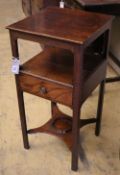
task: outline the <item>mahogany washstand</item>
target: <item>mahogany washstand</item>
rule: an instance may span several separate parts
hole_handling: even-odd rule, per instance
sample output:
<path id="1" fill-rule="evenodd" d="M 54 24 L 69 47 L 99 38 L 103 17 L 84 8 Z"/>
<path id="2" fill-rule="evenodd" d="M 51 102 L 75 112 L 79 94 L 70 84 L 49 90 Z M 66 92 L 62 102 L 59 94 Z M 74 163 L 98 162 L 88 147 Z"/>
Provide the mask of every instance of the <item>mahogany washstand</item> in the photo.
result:
<path id="1" fill-rule="evenodd" d="M 72 170 L 78 170 L 79 135 L 79 128 L 80 128 L 87 124 L 96 123 L 95 134 L 98 136 L 100 132 L 101 117 L 103 104 L 104 87 L 106 72 L 110 28 L 111 28 L 112 17 L 105 15 L 72 9 L 62 9 L 55 7 L 51 7 L 43 10 L 39 13 L 9 26 L 8 27 L 10 34 L 12 52 L 12 56 L 19 59 L 18 43 L 18 39 L 28 40 L 42 43 L 46 46 L 43 51 L 32 58 L 20 67 L 20 73 L 15 75 L 16 84 L 18 101 L 24 146 L 27 150 L 29 147 L 28 134 L 39 132 L 44 132 L 55 135 L 64 141 L 68 146 L 72 152 Z M 23 92 L 30 93 L 49 100 L 51 101 L 51 109 L 52 117 L 46 124 L 41 127 L 31 129 L 27 129 L 24 100 Z M 83 104 L 93 91 L 100 83 L 100 86 L 97 114 L 95 118 L 87 119 L 80 119 L 80 112 Z M 65 114 L 58 109 L 57 103 L 59 103 L 70 107 L 73 111 L 73 116 L 71 117 Z M 100 47 L 96 47 L 96 42 L 98 42 L 102 40 L 102 44 Z"/>

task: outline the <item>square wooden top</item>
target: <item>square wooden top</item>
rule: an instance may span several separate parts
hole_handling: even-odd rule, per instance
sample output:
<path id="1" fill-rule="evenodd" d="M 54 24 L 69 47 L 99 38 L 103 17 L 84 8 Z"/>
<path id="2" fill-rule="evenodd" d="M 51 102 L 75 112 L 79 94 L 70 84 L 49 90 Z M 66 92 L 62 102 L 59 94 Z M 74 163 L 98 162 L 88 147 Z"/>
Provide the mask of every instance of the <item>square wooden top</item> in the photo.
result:
<path id="1" fill-rule="evenodd" d="M 35 35 L 39 36 L 43 36 L 49 38 L 53 38 L 59 40 L 75 43 L 80 44 L 82 44 L 88 40 L 101 30 L 105 30 L 104 29 L 108 23 L 109 24 L 112 20 L 112 17 L 106 15 L 88 12 L 83 11 L 74 9 L 63 9 L 55 7 L 51 7 L 43 10 L 41 12 L 24 19 L 7 27 L 8 29 L 21 32 Z"/>

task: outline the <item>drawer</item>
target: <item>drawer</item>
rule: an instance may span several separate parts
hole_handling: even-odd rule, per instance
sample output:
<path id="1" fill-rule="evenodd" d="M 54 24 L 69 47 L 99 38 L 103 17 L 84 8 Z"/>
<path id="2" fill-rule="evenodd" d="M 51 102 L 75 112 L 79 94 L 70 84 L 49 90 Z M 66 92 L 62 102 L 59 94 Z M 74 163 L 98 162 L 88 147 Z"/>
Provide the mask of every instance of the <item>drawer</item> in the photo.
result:
<path id="1" fill-rule="evenodd" d="M 72 87 L 67 87 L 63 85 L 52 82 L 35 77 L 26 74 L 20 73 L 19 78 L 19 80 L 20 86 L 22 90 L 31 94 L 33 94 L 49 100 L 63 104 L 71 107 L 72 105 Z"/>

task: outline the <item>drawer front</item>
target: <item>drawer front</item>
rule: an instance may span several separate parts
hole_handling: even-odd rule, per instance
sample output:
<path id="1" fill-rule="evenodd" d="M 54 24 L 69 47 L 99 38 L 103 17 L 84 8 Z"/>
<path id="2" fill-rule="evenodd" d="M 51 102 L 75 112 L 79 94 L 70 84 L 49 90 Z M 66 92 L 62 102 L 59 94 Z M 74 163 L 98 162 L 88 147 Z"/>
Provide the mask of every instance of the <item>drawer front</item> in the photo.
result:
<path id="1" fill-rule="evenodd" d="M 59 85 L 55 83 L 50 82 L 46 80 L 42 80 L 38 78 L 30 76 L 31 75 L 20 74 L 19 77 L 20 86 L 23 91 L 36 95 L 49 100 L 63 104 L 71 107 L 72 105 L 72 88 L 63 86 L 64 85 Z"/>

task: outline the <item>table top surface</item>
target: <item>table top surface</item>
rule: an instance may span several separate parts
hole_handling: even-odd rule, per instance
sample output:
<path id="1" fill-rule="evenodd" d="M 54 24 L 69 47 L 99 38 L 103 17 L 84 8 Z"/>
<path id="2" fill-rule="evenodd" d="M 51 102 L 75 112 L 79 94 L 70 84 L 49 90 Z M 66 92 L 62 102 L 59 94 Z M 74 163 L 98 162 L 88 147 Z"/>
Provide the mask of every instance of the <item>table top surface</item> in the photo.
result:
<path id="1" fill-rule="evenodd" d="M 84 6 L 96 6 L 99 5 L 97 6 L 102 5 L 108 5 L 119 4 L 120 6 L 120 0 L 76 0 L 77 2 Z"/>
<path id="2" fill-rule="evenodd" d="M 63 9 L 55 7 L 51 7 L 43 10 L 41 12 L 24 19 L 7 27 L 8 29 L 34 35 L 48 37 L 46 38 L 51 38 L 64 41 L 80 44 L 82 44 L 101 30 L 108 24 L 112 21 L 113 17 L 111 16 L 100 14 L 82 11 L 81 10 L 69 9 Z"/>

